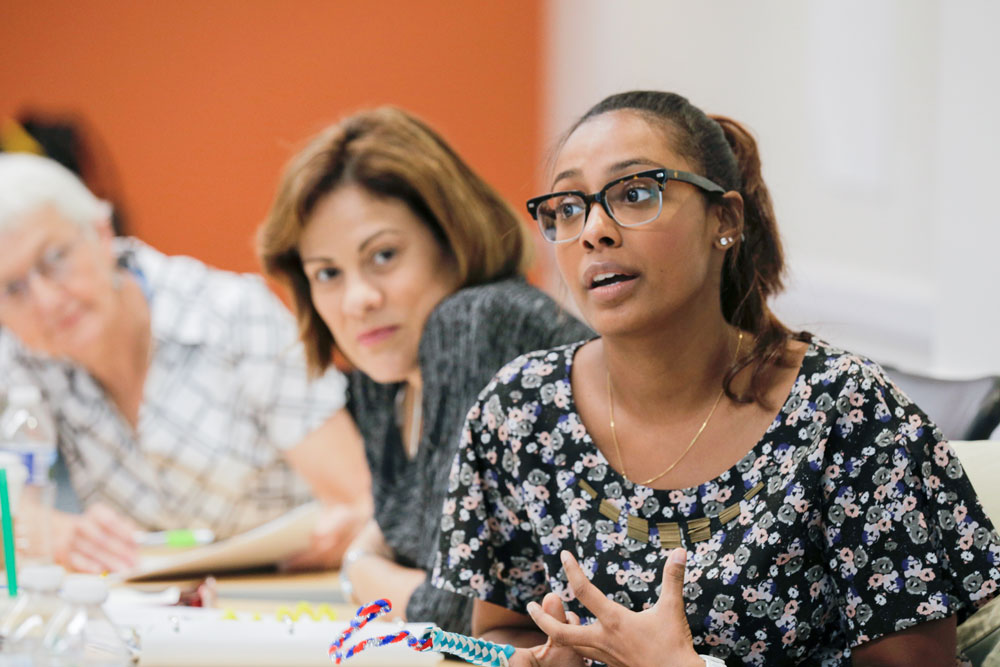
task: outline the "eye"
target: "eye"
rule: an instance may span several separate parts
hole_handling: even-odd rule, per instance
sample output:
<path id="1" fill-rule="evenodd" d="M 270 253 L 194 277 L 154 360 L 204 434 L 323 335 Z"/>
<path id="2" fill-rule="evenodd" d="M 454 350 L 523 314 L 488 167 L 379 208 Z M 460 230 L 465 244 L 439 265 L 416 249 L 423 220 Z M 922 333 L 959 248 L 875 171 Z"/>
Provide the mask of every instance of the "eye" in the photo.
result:
<path id="1" fill-rule="evenodd" d="M 58 278 L 67 267 L 67 261 L 70 251 L 70 245 L 63 245 L 48 249 L 42 256 L 38 264 L 38 269 L 41 274 L 49 278 Z"/>
<path id="2" fill-rule="evenodd" d="M 314 271 L 312 275 L 312 281 L 316 283 L 328 283 L 340 275 L 340 270 L 333 267 L 323 267 Z"/>
<path id="3" fill-rule="evenodd" d="M 567 197 L 554 202 L 554 218 L 558 221 L 566 222 L 583 213 L 584 209 L 583 202 L 577 197 Z"/>
<path id="4" fill-rule="evenodd" d="M 28 281 L 23 278 L 7 282 L 2 289 L 2 295 L 6 298 L 14 300 L 18 300 L 26 296 L 28 292 Z"/>
<path id="5" fill-rule="evenodd" d="M 373 253 L 372 257 L 372 261 L 375 265 L 380 266 L 388 264 L 398 253 L 395 248 L 383 248 Z"/>
<path id="6" fill-rule="evenodd" d="M 60 246 L 54 247 L 45 252 L 42 258 L 43 263 L 50 265 L 57 264 L 66 258 L 70 249 L 68 245 L 64 245 Z"/>
<path id="7" fill-rule="evenodd" d="M 628 184 L 623 194 L 623 201 L 630 204 L 637 204 L 648 200 L 654 196 L 653 188 L 656 188 L 647 183 L 640 183 L 636 184 Z"/>

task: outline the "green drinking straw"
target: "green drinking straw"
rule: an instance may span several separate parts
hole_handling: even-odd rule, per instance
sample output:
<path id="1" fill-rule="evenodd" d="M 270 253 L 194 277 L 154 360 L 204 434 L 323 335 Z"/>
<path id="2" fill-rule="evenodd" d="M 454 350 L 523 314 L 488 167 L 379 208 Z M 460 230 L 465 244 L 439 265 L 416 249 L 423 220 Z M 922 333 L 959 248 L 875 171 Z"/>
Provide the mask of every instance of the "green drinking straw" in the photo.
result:
<path id="1" fill-rule="evenodd" d="M 18 589 L 15 556 L 15 548 L 6 468 L 0 468 L 0 511 L 2 511 L 2 533 L 4 548 L 5 565 L 9 597 L 13 598 L 17 596 Z"/>

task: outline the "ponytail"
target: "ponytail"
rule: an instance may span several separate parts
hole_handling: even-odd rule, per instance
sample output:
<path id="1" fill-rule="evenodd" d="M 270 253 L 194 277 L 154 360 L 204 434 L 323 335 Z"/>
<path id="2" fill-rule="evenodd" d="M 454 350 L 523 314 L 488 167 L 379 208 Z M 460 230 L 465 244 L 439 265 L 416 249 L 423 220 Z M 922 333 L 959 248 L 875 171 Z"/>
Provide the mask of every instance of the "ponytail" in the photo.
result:
<path id="1" fill-rule="evenodd" d="M 741 241 L 728 253 L 723 269 L 721 299 L 724 316 L 732 325 L 755 334 L 755 344 L 748 354 L 736 360 L 727 371 L 724 382 L 727 395 L 734 400 L 745 402 L 755 401 L 762 404 L 767 370 L 783 362 L 786 346 L 792 334 L 768 307 L 768 299 L 783 289 L 784 256 L 770 195 L 761 175 L 761 165 L 756 141 L 743 125 L 725 116 L 708 116 L 720 126 L 736 160 L 741 184 L 740 193 L 744 202 L 744 229 Z M 752 368 L 748 394 L 736 396 L 731 388 L 731 384 L 736 375 L 746 367 Z"/>

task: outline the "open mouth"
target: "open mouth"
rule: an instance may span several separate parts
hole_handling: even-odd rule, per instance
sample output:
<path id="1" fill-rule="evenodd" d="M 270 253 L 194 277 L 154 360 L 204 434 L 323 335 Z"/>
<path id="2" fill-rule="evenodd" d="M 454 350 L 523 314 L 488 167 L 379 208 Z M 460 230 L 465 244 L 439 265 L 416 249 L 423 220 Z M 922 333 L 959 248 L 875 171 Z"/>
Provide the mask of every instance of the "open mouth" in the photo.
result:
<path id="1" fill-rule="evenodd" d="M 634 275 L 614 272 L 606 272 L 594 276 L 589 285 L 589 289 L 593 289 L 633 280 L 638 276 Z"/>

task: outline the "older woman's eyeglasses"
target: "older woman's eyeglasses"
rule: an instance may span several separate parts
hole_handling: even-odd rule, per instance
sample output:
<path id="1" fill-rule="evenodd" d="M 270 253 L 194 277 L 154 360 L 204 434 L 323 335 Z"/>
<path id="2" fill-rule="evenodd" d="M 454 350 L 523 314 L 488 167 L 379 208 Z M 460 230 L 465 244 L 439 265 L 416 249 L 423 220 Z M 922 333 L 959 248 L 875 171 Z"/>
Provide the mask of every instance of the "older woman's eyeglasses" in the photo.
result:
<path id="1" fill-rule="evenodd" d="M 24 275 L 0 284 L 0 311 L 8 310 L 26 304 L 31 295 L 31 281 L 33 277 L 37 276 L 53 282 L 61 282 L 65 280 L 70 272 L 73 252 L 82 242 L 84 237 L 80 236 L 74 240 L 64 243 L 51 246 L 44 251 L 33 266 Z"/>
<path id="2" fill-rule="evenodd" d="M 538 224 L 544 238 L 551 243 L 559 244 L 576 240 L 582 233 L 592 205 L 597 202 L 617 224 L 624 227 L 633 227 L 649 223 L 658 217 L 662 209 L 662 193 L 668 182 L 672 180 L 690 183 L 710 194 L 723 194 L 725 189 L 705 177 L 683 171 L 668 169 L 653 169 L 618 178 L 608 183 L 597 193 L 589 194 L 577 190 L 556 192 L 527 200 L 527 209 Z"/>

